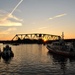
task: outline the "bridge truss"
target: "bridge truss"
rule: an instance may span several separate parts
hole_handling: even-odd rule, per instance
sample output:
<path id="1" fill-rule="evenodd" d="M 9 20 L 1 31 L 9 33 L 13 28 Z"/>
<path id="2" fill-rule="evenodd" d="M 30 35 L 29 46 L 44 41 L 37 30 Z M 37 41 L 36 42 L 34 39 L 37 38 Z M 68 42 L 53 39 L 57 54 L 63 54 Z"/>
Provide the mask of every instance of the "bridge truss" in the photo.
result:
<path id="1" fill-rule="evenodd" d="M 12 40 L 14 41 L 15 40 L 23 40 L 28 39 L 32 40 L 37 39 L 38 40 L 40 39 L 45 40 L 43 39 L 50 40 L 57 40 L 61 39 L 61 37 L 57 35 L 46 34 L 34 33 L 32 34 L 16 34 L 13 38 Z"/>

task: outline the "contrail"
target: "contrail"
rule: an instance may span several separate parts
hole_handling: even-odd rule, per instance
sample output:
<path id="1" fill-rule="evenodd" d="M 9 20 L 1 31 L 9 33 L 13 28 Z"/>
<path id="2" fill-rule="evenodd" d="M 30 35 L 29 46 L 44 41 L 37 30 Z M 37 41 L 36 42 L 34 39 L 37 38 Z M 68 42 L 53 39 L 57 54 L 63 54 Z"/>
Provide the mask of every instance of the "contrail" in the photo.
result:
<path id="1" fill-rule="evenodd" d="M 9 16 L 14 13 L 14 12 L 17 8 L 23 1 L 24 0 L 21 0 L 15 7 L 11 12 L 9 15 Z"/>
<path id="2" fill-rule="evenodd" d="M 11 16 L 17 8 L 23 1 L 24 0 L 21 0 L 15 7 L 12 11 L 3 18 L 2 19 L 1 21 L 7 20 L 10 16 L 11 18 Z"/>

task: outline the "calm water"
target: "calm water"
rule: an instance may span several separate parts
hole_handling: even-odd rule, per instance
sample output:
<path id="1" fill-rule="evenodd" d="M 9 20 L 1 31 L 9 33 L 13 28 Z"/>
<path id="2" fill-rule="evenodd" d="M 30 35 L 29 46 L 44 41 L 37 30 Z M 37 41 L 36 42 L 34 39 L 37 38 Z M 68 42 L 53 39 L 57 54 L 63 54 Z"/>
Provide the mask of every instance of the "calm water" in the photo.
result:
<path id="1" fill-rule="evenodd" d="M 0 58 L 0 75 L 75 75 L 75 60 L 73 59 L 66 58 L 50 54 L 44 45 L 31 44 L 27 44 L 23 45 L 23 44 L 21 45 L 16 46 L 12 45 L 9 46 L 11 46 L 14 53 L 14 57 L 8 60 L 3 60 L 5 59 Z M 1 46 L 0 44 L 1 49 L 5 46 L 1 44 Z"/>

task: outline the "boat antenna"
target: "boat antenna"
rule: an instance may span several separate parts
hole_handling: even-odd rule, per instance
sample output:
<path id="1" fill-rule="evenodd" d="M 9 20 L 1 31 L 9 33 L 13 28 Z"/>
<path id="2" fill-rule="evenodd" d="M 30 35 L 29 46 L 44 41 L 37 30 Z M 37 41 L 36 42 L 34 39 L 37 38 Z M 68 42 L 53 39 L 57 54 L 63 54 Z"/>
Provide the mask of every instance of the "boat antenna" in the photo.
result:
<path id="1" fill-rule="evenodd" d="M 62 39 L 64 39 L 64 32 L 62 32 Z"/>

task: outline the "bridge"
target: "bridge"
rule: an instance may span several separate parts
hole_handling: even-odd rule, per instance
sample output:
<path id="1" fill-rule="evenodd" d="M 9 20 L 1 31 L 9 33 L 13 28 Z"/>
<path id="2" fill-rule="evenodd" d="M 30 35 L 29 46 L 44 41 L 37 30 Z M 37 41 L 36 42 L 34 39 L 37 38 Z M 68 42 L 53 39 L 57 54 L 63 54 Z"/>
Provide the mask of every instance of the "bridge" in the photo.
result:
<path id="1" fill-rule="evenodd" d="M 32 34 L 17 34 L 12 38 L 12 42 L 21 43 L 42 43 L 53 40 L 57 40 L 61 39 L 61 37 L 57 35 L 46 34 L 38 33 L 34 33 Z"/>
<path id="2" fill-rule="evenodd" d="M 28 39 L 33 40 L 37 39 L 36 40 L 42 39 L 43 40 L 57 40 L 61 39 L 61 37 L 57 35 L 45 34 L 38 33 L 34 33 L 32 34 L 16 34 L 13 38 L 12 40 L 14 41 L 15 40 L 23 40 Z"/>
<path id="3" fill-rule="evenodd" d="M 0 43 L 7 44 L 16 44 L 25 43 L 23 44 L 27 43 L 31 43 L 29 44 L 36 43 L 41 44 L 46 43 L 50 43 L 54 41 L 57 41 L 61 39 L 61 37 L 57 35 L 46 34 L 38 33 L 34 33 L 32 34 L 17 34 L 10 40 L 0 40 Z M 75 39 L 62 39 L 66 42 L 64 43 L 68 42 L 72 42 L 75 46 Z"/>

